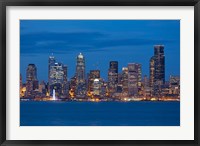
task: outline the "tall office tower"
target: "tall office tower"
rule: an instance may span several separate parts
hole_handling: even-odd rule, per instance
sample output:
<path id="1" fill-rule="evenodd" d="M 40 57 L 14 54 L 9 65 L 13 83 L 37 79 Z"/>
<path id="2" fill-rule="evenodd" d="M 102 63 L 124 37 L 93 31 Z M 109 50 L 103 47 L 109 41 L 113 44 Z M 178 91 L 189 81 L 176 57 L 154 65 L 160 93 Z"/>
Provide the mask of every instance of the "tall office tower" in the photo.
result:
<path id="1" fill-rule="evenodd" d="M 85 82 L 85 60 L 84 56 L 80 53 L 77 57 L 77 58 L 76 62 L 77 60 L 76 67 L 76 75 L 77 81 L 78 83 L 83 82 Z"/>
<path id="2" fill-rule="evenodd" d="M 108 86 L 109 92 L 112 96 L 112 93 L 116 92 L 118 81 L 118 62 L 116 61 L 110 61 L 108 73 Z"/>
<path id="3" fill-rule="evenodd" d="M 68 97 L 69 93 L 69 85 L 67 79 L 67 66 L 65 65 L 63 65 L 63 74 L 64 72 L 63 77 L 63 91 L 62 92 L 65 97 Z"/>
<path id="4" fill-rule="evenodd" d="M 164 50 L 164 46 L 162 45 L 155 45 L 154 48 L 154 62 L 155 60 L 154 68 L 155 70 L 154 79 L 153 94 L 156 96 L 161 96 L 162 92 L 162 86 L 164 85 L 165 81 L 165 61 Z"/>
<path id="5" fill-rule="evenodd" d="M 100 80 L 96 78 L 95 80 L 94 78 L 93 87 L 93 95 L 98 96 L 100 96 L 101 90 L 101 81 Z"/>
<path id="6" fill-rule="evenodd" d="M 139 87 L 138 89 L 139 85 L 138 87 L 140 81 L 140 77 L 141 71 L 140 73 L 141 69 L 141 65 L 136 63 L 129 63 L 128 66 L 128 92 L 129 96 L 137 96 L 139 92 Z"/>
<path id="7" fill-rule="evenodd" d="M 62 95 L 62 90 L 64 79 L 64 75 L 63 64 L 59 63 L 55 63 L 55 64 L 50 66 L 50 79 L 49 79 L 50 93 L 51 97 L 53 93 L 53 90 L 54 88 L 58 97 L 61 93 Z"/>
<path id="8" fill-rule="evenodd" d="M 90 70 L 89 78 L 88 85 L 88 89 L 89 95 L 93 95 L 94 93 L 94 80 L 96 79 L 100 79 L 100 70 Z"/>
<path id="9" fill-rule="evenodd" d="M 50 84 L 50 71 L 52 65 L 53 67 L 56 62 L 55 58 L 52 53 L 52 56 L 49 56 L 48 65 L 48 81 Z"/>
<path id="10" fill-rule="evenodd" d="M 85 60 L 84 56 L 80 53 L 77 57 L 76 70 L 76 82 L 77 80 L 76 85 L 77 83 L 76 88 L 76 96 L 79 97 L 84 97 L 86 94 L 86 87 L 85 72 Z"/>
<path id="11" fill-rule="evenodd" d="M 149 65 L 149 69 L 150 75 L 149 74 L 150 77 L 149 82 L 149 86 L 152 88 L 154 84 L 155 70 L 155 61 L 154 57 L 155 56 L 151 57 Z"/>
<path id="12" fill-rule="evenodd" d="M 31 92 L 36 89 L 38 89 L 38 85 L 37 74 L 37 69 L 35 65 L 36 64 L 29 64 L 26 71 L 26 96 L 31 96 Z"/>
<path id="13" fill-rule="evenodd" d="M 55 64 L 51 66 L 50 71 L 50 80 L 49 84 L 52 85 L 58 83 L 62 84 L 64 79 L 64 74 L 63 65 L 60 63 L 55 63 Z"/>
<path id="14" fill-rule="evenodd" d="M 149 79 L 146 74 L 143 79 L 143 95 L 146 97 L 150 97 L 151 95 L 151 88 L 149 86 Z"/>
<path id="15" fill-rule="evenodd" d="M 128 95 L 128 68 L 127 67 L 123 67 L 122 70 L 122 91 L 123 93 L 127 93 Z"/>
<path id="16" fill-rule="evenodd" d="M 118 80 L 117 89 L 117 93 L 122 93 L 122 74 L 120 73 L 118 73 Z"/>
<path id="17" fill-rule="evenodd" d="M 164 46 L 162 45 L 155 45 L 154 47 L 154 51 L 155 67 L 155 76 L 154 81 L 157 82 L 157 81 L 162 82 L 163 85 L 165 82 L 165 59 L 164 50 Z"/>
<path id="18" fill-rule="evenodd" d="M 63 73 L 63 79 L 66 84 L 67 80 L 67 66 L 65 65 L 63 65 L 63 71 L 64 75 Z"/>
<path id="19" fill-rule="evenodd" d="M 109 68 L 110 70 L 116 73 L 118 73 L 118 61 L 110 61 Z"/>
<path id="20" fill-rule="evenodd" d="M 136 64 L 138 68 L 138 94 L 141 95 L 142 95 L 142 73 L 141 64 Z"/>
<path id="21" fill-rule="evenodd" d="M 118 84 L 121 85 L 122 83 L 122 73 L 118 73 Z"/>

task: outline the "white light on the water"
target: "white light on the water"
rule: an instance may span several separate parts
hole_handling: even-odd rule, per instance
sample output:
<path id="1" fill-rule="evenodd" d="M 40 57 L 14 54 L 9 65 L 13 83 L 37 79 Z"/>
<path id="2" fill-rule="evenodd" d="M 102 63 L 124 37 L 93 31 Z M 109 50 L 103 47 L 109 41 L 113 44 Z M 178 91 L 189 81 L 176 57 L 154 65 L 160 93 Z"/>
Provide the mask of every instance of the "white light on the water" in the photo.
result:
<path id="1" fill-rule="evenodd" d="M 53 89 L 53 99 L 51 100 L 56 100 L 55 91 L 55 89 Z"/>

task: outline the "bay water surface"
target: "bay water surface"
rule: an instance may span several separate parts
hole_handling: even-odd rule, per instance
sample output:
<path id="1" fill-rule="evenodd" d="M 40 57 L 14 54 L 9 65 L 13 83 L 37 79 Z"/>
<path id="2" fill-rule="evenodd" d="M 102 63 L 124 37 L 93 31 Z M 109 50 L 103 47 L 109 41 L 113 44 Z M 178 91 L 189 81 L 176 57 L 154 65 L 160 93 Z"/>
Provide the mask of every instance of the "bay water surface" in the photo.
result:
<path id="1" fill-rule="evenodd" d="M 157 101 L 149 102 L 151 101 L 123 102 L 63 102 L 57 101 L 53 102 L 53 101 L 46 102 L 26 101 L 20 101 L 20 126 L 180 126 L 180 102 L 161 102 Z"/>

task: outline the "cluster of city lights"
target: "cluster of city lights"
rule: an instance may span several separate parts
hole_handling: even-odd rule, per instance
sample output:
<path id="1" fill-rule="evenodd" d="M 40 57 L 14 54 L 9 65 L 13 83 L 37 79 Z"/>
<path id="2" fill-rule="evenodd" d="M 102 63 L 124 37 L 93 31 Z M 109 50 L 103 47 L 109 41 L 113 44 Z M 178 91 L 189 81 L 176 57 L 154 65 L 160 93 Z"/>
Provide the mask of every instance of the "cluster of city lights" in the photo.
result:
<path id="1" fill-rule="evenodd" d="M 164 45 L 154 45 L 154 56 L 151 57 L 149 63 L 149 78 L 145 75 L 142 79 L 142 65 L 138 63 L 130 63 L 125 67 L 123 67 L 121 72 L 119 72 L 118 67 L 118 61 L 109 61 L 109 67 L 107 72 L 108 76 L 106 82 L 100 75 L 100 70 L 92 70 L 87 74 L 84 72 L 86 71 L 85 58 L 82 53 L 78 54 L 76 60 L 76 71 L 73 77 L 69 81 L 67 78 L 67 65 L 57 62 L 53 55 L 49 56 L 48 65 L 48 81 L 47 83 L 43 81 L 39 82 L 37 79 L 37 68 L 35 64 L 29 64 L 26 71 L 26 83 L 22 83 L 22 76 L 20 76 L 20 99 L 23 100 L 50 101 L 49 100 L 76 101 L 92 101 L 96 102 L 101 101 L 148 101 L 146 100 L 155 101 L 179 101 L 180 97 L 180 76 L 170 76 L 169 81 L 165 81 L 165 64 Z"/>

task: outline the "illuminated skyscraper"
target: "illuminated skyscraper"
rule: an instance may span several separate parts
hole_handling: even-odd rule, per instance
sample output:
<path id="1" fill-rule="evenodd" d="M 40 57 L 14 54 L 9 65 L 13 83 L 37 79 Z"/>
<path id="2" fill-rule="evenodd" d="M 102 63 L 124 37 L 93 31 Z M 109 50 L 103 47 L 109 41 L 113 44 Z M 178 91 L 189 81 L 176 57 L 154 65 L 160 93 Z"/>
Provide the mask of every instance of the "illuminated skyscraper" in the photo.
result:
<path id="1" fill-rule="evenodd" d="M 128 68 L 127 67 L 123 67 L 122 70 L 122 92 L 124 93 L 128 93 Z"/>
<path id="2" fill-rule="evenodd" d="M 55 90 L 57 98 L 58 97 L 61 95 L 68 95 L 68 91 L 67 74 L 67 66 L 61 63 L 56 62 L 55 58 L 53 55 L 49 56 L 48 65 L 48 91 L 52 97 L 53 91 L 54 88 Z"/>
<path id="3" fill-rule="evenodd" d="M 53 67 L 56 62 L 55 58 L 52 53 L 52 56 L 49 56 L 48 65 L 48 81 L 50 84 L 50 71 L 52 65 Z"/>
<path id="4" fill-rule="evenodd" d="M 150 68 L 150 77 L 149 86 L 152 87 L 153 87 L 154 83 L 155 71 L 155 62 L 154 57 L 155 56 L 151 57 L 149 66 L 150 66 L 149 70 Z"/>
<path id="5" fill-rule="evenodd" d="M 85 72 L 85 60 L 84 56 L 80 53 L 77 57 L 76 70 L 76 94 L 77 97 L 84 97 L 86 94 L 86 87 Z"/>
<path id="6" fill-rule="evenodd" d="M 80 53 L 77 57 L 77 58 L 76 62 L 77 60 L 76 67 L 76 75 L 77 81 L 78 83 L 83 82 L 85 82 L 85 60 L 84 56 Z"/>
<path id="7" fill-rule="evenodd" d="M 50 70 L 50 79 L 49 84 L 52 85 L 58 83 L 62 84 L 64 80 L 64 74 L 63 65 L 60 63 L 56 63 L 53 65 L 51 65 Z"/>
<path id="8" fill-rule="evenodd" d="M 151 96 L 152 88 L 148 85 L 150 85 L 149 80 L 149 79 L 146 74 L 143 79 L 143 83 L 142 90 L 144 96 L 148 98 Z"/>
<path id="9" fill-rule="evenodd" d="M 67 82 L 67 66 L 65 65 L 63 65 L 63 71 L 64 75 L 63 73 L 63 78 L 64 82 Z"/>
<path id="10" fill-rule="evenodd" d="M 37 69 L 35 65 L 36 64 L 29 64 L 26 71 L 26 80 L 31 80 L 32 81 L 37 80 Z"/>
<path id="11" fill-rule="evenodd" d="M 154 47 L 154 51 L 155 67 L 155 76 L 154 80 L 155 84 L 157 82 L 162 82 L 163 85 L 165 82 L 165 59 L 164 50 L 164 46 L 162 45 L 155 45 Z"/>
<path id="12" fill-rule="evenodd" d="M 38 85 L 37 74 L 37 69 L 35 65 L 36 64 L 29 64 L 26 71 L 26 96 L 31 96 L 31 92 L 36 89 L 38 89 Z"/>
<path id="13" fill-rule="evenodd" d="M 154 55 L 150 60 L 150 87 L 152 87 L 152 91 L 153 95 L 157 96 L 161 96 L 162 92 L 162 87 L 165 83 L 165 63 L 164 46 L 162 45 L 155 45 L 154 48 Z"/>
<path id="14" fill-rule="evenodd" d="M 140 76 L 141 78 L 141 65 L 136 63 L 129 63 L 128 66 L 128 94 L 131 96 L 137 96 L 139 92 L 139 88 L 141 81 Z"/>
<path id="15" fill-rule="evenodd" d="M 100 96 L 101 90 L 101 83 L 99 79 L 94 79 L 93 86 L 93 95 Z"/>
<path id="16" fill-rule="evenodd" d="M 99 80 L 100 78 L 100 70 L 90 70 L 89 79 L 88 83 L 88 87 L 89 95 L 93 95 L 94 91 L 94 80 L 97 79 Z"/>
<path id="17" fill-rule="evenodd" d="M 110 61 L 109 69 L 114 72 L 117 73 L 118 73 L 118 61 Z"/>
<path id="18" fill-rule="evenodd" d="M 138 68 L 138 94 L 141 95 L 142 95 L 142 73 L 141 64 L 136 64 Z"/>
<path id="19" fill-rule="evenodd" d="M 65 94 L 65 97 L 68 97 L 69 93 L 69 86 L 67 78 L 67 66 L 65 65 L 63 65 L 63 73 L 64 71 L 63 78 L 63 91 L 62 92 L 64 96 Z"/>
<path id="20" fill-rule="evenodd" d="M 116 61 L 110 61 L 108 73 L 108 85 L 109 93 L 111 94 L 115 92 L 116 92 L 118 81 L 118 62 Z"/>
<path id="21" fill-rule="evenodd" d="M 55 63 L 55 64 L 50 66 L 50 79 L 49 79 L 50 93 L 51 97 L 53 93 L 53 89 L 55 89 L 56 93 L 56 95 L 57 97 L 62 94 L 63 88 L 64 79 L 64 75 L 63 64 L 59 63 Z"/>

